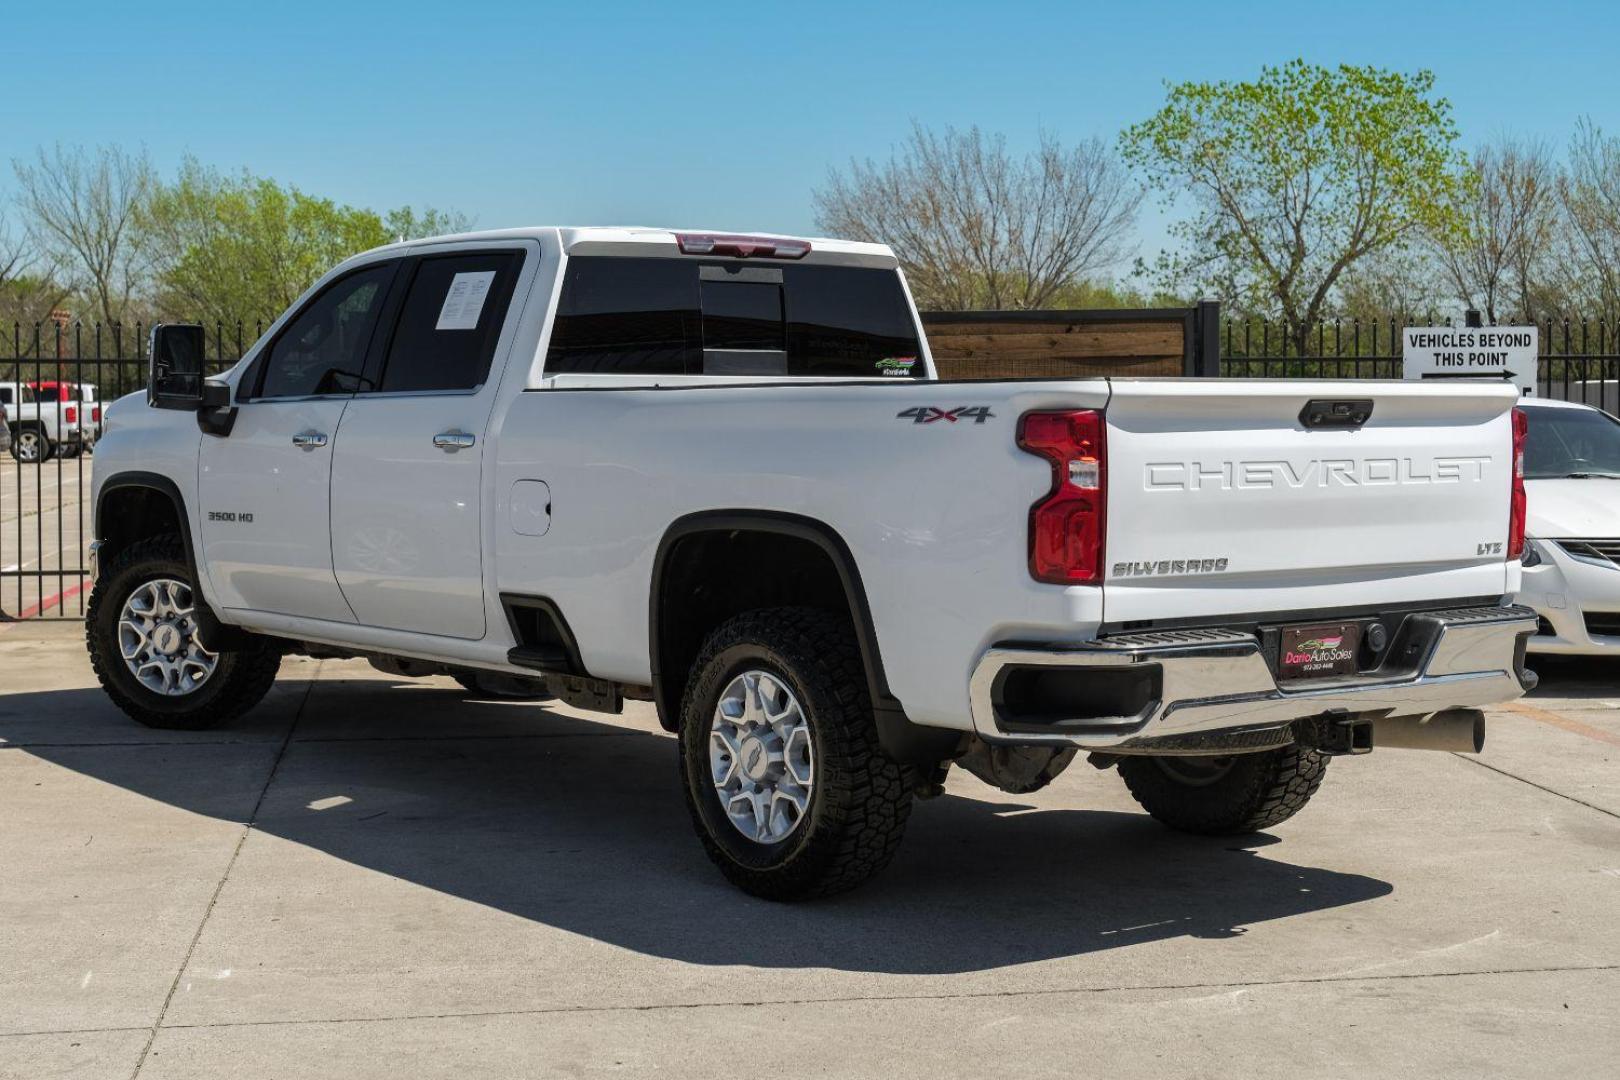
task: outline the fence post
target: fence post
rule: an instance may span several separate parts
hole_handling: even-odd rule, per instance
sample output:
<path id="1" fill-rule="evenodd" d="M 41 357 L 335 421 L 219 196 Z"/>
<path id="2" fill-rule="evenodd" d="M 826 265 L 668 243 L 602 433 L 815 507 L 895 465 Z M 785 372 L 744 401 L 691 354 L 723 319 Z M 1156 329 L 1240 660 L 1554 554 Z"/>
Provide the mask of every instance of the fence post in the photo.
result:
<path id="1" fill-rule="evenodd" d="M 1188 376 L 1205 377 L 1220 377 L 1220 306 L 1217 300 L 1199 300 L 1194 310 L 1191 337 L 1184 351 L 1184 374 Z"/>

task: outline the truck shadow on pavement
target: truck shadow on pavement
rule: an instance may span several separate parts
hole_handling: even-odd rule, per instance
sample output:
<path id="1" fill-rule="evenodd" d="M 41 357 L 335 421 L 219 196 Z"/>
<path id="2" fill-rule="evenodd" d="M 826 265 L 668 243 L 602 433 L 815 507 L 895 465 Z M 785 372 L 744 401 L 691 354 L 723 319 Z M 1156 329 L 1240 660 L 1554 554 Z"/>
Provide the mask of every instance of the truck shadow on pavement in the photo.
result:
<path id="1" fill-rule="evenodd" d="M 1527 696 L 1532 705 L 1537 699 L 1553 698 L 1574 699 L 1616 699 L 1616 679 L 1620 674 L 1620 663 L 1610 657 L 1597 657 L 1533 654 L 1528 657 L 1526 665 L 1540 677 L 1540 685 Z"/>
<path id="2" fill-rule="evenodd" d="M 1174 835 L 1143 814 L 1054 808 L 1054 804 L 1094 785 L 1100 799 L 1117 778 L 1078 764 L 1057 783 L 1061 793 L 993 803 L 975 779 L 954 774 L 946 796 L 916 805 L 899 857 L 882 875 L 854 894 L 801 905 L 773 905 L 735 892 L 710 865 L 692 832 L 678 784 L 674 741 L 666 735 L 570 717 L 538 707 L 466 700 L 445 689 L 365 680 L 321 680 L 305 702 L 292 738 L 282 750 L 286 728 L 309 684 L 282 680 L 270 700 L 231 729 L 199 733 L 146 732 L 119 714 L 97 689 L 0 696 L 0 739 L 69 770 L 185 810 L 225 820 L 244 821 L 259 803 L 254 828 L 372 871 L 640 953 L 700 964 L 930 974 L 971 972 L 1176 938 L 1230 939 L 1254 924 L 1355 904 L 1391 893 L 1391 884 L 1370 877 L 1294 864 L 1256 852 L 1276 839 L 1267 835 L 1211 840 Z"/>

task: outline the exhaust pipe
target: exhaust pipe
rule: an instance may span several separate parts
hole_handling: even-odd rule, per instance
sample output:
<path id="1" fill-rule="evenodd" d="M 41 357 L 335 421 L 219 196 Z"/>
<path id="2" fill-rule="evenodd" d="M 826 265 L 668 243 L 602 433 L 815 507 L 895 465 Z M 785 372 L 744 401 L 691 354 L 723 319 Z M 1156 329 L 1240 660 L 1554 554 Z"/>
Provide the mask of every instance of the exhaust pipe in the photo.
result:
<path id="1" fill-rule="evenodd" d="M 1483 749 L 1485 734 L 1485 718 L 1481 709 L 1457 708 L 1427 715 L 1410 715 L 1376 718 L 1372 720 L 1373 744 L 1376 748 L 1390 747 L 1468 753 L 1479 753 Z"/>

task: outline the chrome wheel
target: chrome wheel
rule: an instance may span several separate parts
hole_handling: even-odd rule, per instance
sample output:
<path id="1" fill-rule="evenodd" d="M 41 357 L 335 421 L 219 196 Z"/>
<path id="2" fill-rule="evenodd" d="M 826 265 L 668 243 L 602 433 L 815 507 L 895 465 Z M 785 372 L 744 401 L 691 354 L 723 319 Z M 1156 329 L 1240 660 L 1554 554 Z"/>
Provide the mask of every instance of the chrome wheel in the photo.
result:
<path id="1" fill-rule="evenodd" d="M 165 696 L 181 696 L 194 692 L 214 673 L 219 657 L 203 648 L 198 637 L 191 587 L 175 579 L 155 579 L 139 585 L 125 601 L 118 622 L 119 649 L 126 665 L 139 682 L 149 690 Z"/>
<path id="2" fill-rule="evenodd" d="M 733 678 L 721 694 L 711 721 L 708 750 L 712 781 L 727 816 L 733 826 L 748 839 L 763 844 L 777 843 L 790 836 L 808 814 L 814 781 L 814 757 L 808 723 L 797 699 L 780 678 L 762 670 L 749 670 Z"/>
<path id="3" fill-rule="evenodd" d="M 25 430 L 16 433 L 14 437 L 15 447 L 15 454 L 18 460 L 27 463 L 33 463 L 39 461 L 42 453 L 43 441 L 37 432 L 30 430 Z"/>

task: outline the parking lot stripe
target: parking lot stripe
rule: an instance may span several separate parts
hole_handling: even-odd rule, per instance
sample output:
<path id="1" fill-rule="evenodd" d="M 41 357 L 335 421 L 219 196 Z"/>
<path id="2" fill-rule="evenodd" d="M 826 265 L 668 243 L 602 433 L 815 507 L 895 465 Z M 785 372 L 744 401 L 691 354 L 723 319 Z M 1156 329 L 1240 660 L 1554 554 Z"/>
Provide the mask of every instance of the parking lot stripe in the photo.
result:
<path id="1" fill-rule="evenodd" d="M 1502 707 L 1512 711 L 1557 728 L 1598 741 L 1620 747 L 1620 735 L 1521 702 L 1511 702 Z"/>

